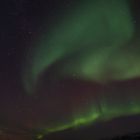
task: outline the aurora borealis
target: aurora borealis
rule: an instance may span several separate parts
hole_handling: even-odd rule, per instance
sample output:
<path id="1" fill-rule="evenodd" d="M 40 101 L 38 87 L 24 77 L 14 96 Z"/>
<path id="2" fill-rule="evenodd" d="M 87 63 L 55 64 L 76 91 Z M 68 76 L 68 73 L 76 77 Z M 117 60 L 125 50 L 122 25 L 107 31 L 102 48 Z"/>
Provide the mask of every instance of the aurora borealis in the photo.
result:
<path id="1" fill-rule="evenodd" d="M 112 137 L 140 131 L 140 47 L 140 1 L 136 0 L 44 0 L 7 0 L 1 2 L 1 21 L 0 44 L 1 48 L 0 55 L 1 59 L 0 80 L 0 140 L 10 139 L 15 140 L 32 140 L 36 139 L 45 140 L 80 140 L 78 139 L 99 140 L 102 138 Z"/>
<path id="2" fill-rule="evenodd" d="M 71 9 L 68 13 L 64 15 L 64 19 L 60 19 L 56 25 L 52 26 L 48 34 L 44 36 L 40 44 L 34 47 L 30 55 L 33 55 L 30 58 L 29 66 L 27 66 L 27 74 L 24 76 L 29 78 L 28 79 L 24 78 L 25 80 L 25 85 L 30 88 L 36 83 L 39 74 L 46 70 L 55 63 L 59 63 L 60 68 L 54 73 L 58 73 L 58 75 L 70 75 L 76 74 L 80 78 L 86 79 L 90 79 L 96 81 L 102 81 L 102 79 L 107 80 L 106 78 L 104 79 L 106 71 L 109 71 L 112 73 L 111 79 L 127 78 L 132 77 L 139 74 L 134 74 L 136 70 L 129 70 L 132 64 L 129 66 L 125 66 L 129 58 L 127 58 L 127 54 L 120 53 L 123 46 L 127 45 L 128 41 L 129 43 L 133 37 L 134 30 L 133 23 L 129 7 L 127 1 L 111 1 L 105 2 L 101 1 L 92 1 L 83 2 L 75 9 Z M 115 73 L 110 71 L 116 71 Z M 31 75 L 27 77 L 26 75 Z M 117 74 L 120 73 L 121 75 Z"/>
<path id="3" fill-rule="evenodd" d="M 33 96 L 37 95 L 36 91 L 40 91 L 40 85 L 49 83 L 51 86 L 45 86 L 44 91 L 46 95 L 46 103 L 47 105 L 46 110 L 50 110 L 48 117 L 46 114 L 46 124 L 40 124 L 40 125 L 46 133 L 53 132 L 88 124 L 98 121 L 103 121 L 115 118 L 117 117 L 131 115 L 140 113 L 140 96 L 135 94 L 136 91 L 130 91 L 126 88 L 122 91 L 118 89 L 121 87 L 113 83 L 128 81 L 135 78 L 139 78 L 140 74 L 139 55 L 139 41 L 135 33 L 135 29 L 130 4 L 128 0 L 108 0 L 104 1 L 100 0 L 94 0 L 92 1 L 88 0 L 84 2 L 80 1 L 73 9 L 69 9 L 61 15 L 58 14 L 56 21 L 52 19 L 52 24 L 50 29 L 39 37 L 34 45 L 27 51 L 27 55 L 22 72 L 24 86 L 27 92 Z M 67 86 L 67 80 L 65 84 L 65 79 L 69 79 L 73 81 L 79 81 L 80 84 L 83 80 L 86 83 L 93 83 L 93 90 L 82 90 L 82 87 L 75 87 Z M 102 89 L 95 91 L 94 87 L 98 83 Z M 57 85 L 61 86 L 60 82 L 65 87 L 56 89 Z"/>

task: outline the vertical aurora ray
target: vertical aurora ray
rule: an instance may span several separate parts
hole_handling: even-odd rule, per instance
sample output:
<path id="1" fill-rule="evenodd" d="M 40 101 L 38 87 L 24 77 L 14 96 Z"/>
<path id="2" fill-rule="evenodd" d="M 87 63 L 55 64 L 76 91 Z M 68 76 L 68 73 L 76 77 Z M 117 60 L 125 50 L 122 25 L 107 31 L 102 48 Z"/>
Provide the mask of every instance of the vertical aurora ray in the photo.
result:
<path id="1" fill-rule="evenodd" d="M 64 14 L 63 18 L 56 22 L 58 23 L 53 25 L 50 30 L 49 35 L 43 35 L 40 42 L 29 51 L 26 64 L 23 72 L 23 82 L 27 92 L 32 93 L 35 89 L 40 78 L 44 73 L 44 72 L 53 67 L 52 77 L 55 76 L 59 79 L 68 78 L 66 77 L 73 78 L 74 74 L 79 80 L 83 80 L 95 82 L 106 82 L 116 80 L 124 80 L 134 78 L 140 76 L 140 72 L 139 57 L 130 51 L 126 52 L 126 47 L 132 40 L 134 36 L 134 26 L 132 20 L 130 8 L 127 0 L 105 0 L 107 1 L 99 0 L 94 0 L 92 1 L 88 0 L 85 2 L 81 2 L 77 8 L 69 10 L 68 12 Z M 84 97 L 93 99 L 91 105 L 86 107 L 83 111 L 76 113 L 72 112 L 70 121 L 66 123 L 60 122 L 57 124 L 54 123 L 43 126 L 46 133 L 58 131 L 77 126 L 91 123 L 100 120 L 112 119 L 116 117 L 140 113 L 140 106 L 139 102 L 134 99 L 132 100 L 127 100 L 127 97 L 124 97 L 124 101 L 120 100 L 121 96 L 120 91 L 117 92 L 108 90 L 103 94 L 102 91 L 98 97 L 99 99 L 98 104 L 96 104 L 94 93 L 88 97 L 89 96 Z M 115 94 L 117 98 L 113 95 Z"/>

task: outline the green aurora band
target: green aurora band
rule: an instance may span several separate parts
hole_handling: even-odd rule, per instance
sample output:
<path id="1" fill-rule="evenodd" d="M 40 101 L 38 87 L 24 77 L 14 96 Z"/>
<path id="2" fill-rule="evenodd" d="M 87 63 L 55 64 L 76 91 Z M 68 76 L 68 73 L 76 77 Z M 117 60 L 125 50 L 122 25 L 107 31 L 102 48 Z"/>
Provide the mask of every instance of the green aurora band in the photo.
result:
<path id="1" fill-rule="evenodd" d="M 27 92 L 31 93 L 34 91 L 40 77 L 44 71 L 46 71 L 52 66 L 54 66 L 54 77 L 62 79 L 66 77 L 71 77 L 72 79 L 75 75 L 78 79 L 96 82 L 107 83 L 114 80 L 125 80 L 133 78 L 140 76 L 139 53 L 128 46 L 133 45 L 133 41 L 135 34 L 133 22 L 128 0 L 87 0 L 86 2 L 82 2 L 76 7 L 67 11 L 64 15 L 60 17 L 56 23 L 52 24 L 52 28 L 49 30 L 48 35 L 42 35 L 36 46 L 32 47 L 28 54 L 26 65 L 24 69 L 23 78 L 23 82 Z M 71 120 L 66 123 L 61 122 L 57 124 L 51 125 L 47 124 L 44 127 L 44 132 L 46 133 L 58 131 L 77 126 L 89 124 L 99 119 L 102 120 L 106 120 L 121 116 L 135 114 L 140 113 L 140 105 L 139 100 L 133 99 L 130 104 L 129 102 L 119 103 L 112 105 L 107 97 L 100 100 L 100 112 L 96 104 L 92 105 L 87 109 L 83 111 L 82 115 L 78 114 L 71 114 L 74 116 Z M 116 94 L 118 93 L 111 93 Z"/>

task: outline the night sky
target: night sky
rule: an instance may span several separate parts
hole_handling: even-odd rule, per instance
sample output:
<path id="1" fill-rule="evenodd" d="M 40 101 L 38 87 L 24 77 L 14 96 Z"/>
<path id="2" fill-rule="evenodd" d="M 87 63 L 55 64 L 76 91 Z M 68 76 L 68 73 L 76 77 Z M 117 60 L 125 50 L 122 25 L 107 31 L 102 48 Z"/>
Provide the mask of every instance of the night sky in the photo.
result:
<path id="1" fill-rule="evenodd" d="M 4 137 L 9 137 L 12 139 L 30 140 L 36 138 L 41 139 L 47 137 L 46 139 L 88 139 L 97 139 L 111 136 L 140 131 L 140 77 L 140 19 L 140 6 L 138 0 L 108 0 L 104 1 L 100 0 L 88 0 L 84 1 L 64 0 L 9 0 L 0 2 L 1 9 L 0 44 L 0 63 L 1 61 L 0 77 L 0 139 L 4 140 Z"/>

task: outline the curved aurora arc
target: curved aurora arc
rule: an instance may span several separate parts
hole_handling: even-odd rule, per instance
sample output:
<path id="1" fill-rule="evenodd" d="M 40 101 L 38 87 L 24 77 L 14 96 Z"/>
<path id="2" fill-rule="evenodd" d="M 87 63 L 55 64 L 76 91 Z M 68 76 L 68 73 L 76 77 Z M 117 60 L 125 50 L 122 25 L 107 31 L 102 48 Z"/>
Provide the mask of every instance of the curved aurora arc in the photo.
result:
<path id="1" fill-rule="evenodd" d="M 41 40 L 35 48 L 35 46 L 28 52 L 26 66 L 23 71 L 23 81 L 25 88 L 29 94 L 33 92 L 38 82 L 38 80 L 44 71 L 47 71 L 50 66 L 58 65 L 54 71 L 56 78 L 62 79 L 68 77 L 73 78 L 74 74 L 78 79 L 83 80 L 97 82 L 107 82 L 115 80 L 125 80 L 133 78 L 140 76 L 140 72 L 139 59 L 135 52 L 125 52 L 127 44 L 133 40 L 134 34 L 134 27 L 131 14 L 130 8 L 127 0 L 107 0 L 103 2 L 102 0 L 87 0 L 86 3 L 81 1 L 81 4 L 74 8 L 68 11 L 57 22 L 57 24 L 53 24 L 52 28 L 46 38 L 46 40 L 44 36 L 39 40 Z M 64 123 L 62 122 L 57 123 L 57 125 L 53 124 L 46 124 L 45 133 L 54 132 L 81 125 L 85 125 L 94 122 L 99 119 L 103 120 L 110 119 L 121 116 L 135 114 L 140 113 L 140 104 L 138 98 L 137 101 L 134 98 L 131 103 L 123 101 L 119 104 L 115 103 L 111 105 L 111 102 L 106 98 L 100 100 L 100 104 L 101 110 L 99 110 L 94 100 L 92 106 L 88 106 L 82 113 L 72 114 L 71 115 L 73 119 Z M 113 94 L 109 96 L 113 96 Z"/>

